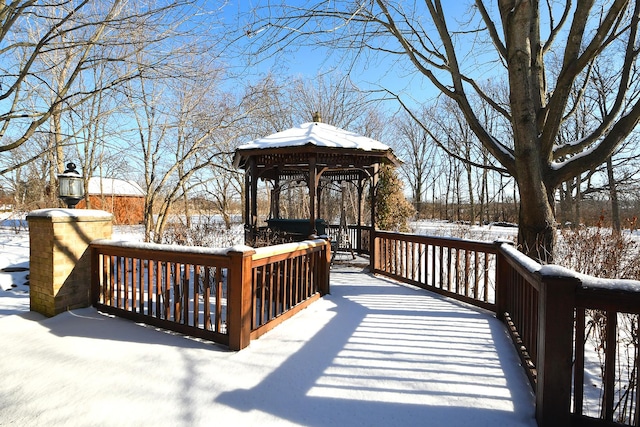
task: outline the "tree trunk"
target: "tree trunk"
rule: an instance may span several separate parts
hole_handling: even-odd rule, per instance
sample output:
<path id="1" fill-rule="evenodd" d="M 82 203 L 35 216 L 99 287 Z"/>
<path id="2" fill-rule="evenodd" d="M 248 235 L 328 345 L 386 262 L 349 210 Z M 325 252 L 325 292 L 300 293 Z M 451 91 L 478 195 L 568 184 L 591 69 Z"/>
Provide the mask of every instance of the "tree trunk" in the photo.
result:
<path id="1" fill-rule="evenodd" d="M 455 183 L 455 203 L 456 209 L 455 207 L 456 220 L 459 221 L 463 220 L 461 212 L 462 209 L 461 204 L 462 203 L 461 196 L 461 173 L 457 166 L 455 169 L 455 178 L 456 176 Z"/>
<path id="2" fill-rule="evenodd" d="M 612 218 L 612 227 L 614 232 L 620 233 L 621 229 L 621 224 L 618 199 L 615 179 L 613 174 L 613 170 L 612 159 L 610 155 L 606 162 L 607 173 L 609 186 L 609 190 L 611 202 Z"/>
<path id="3" fill-rule="evenodd" d="M 469 194 L 469 200 L 470 208 L 469 217 L 470 225 L 474 225 L 475 221 L 476 212 L 475 211 L 475 201 L 473 191 L 473 180 L 471 166 L 467 164 L 466 168 L 467 176 L 467 182 Z"/>
<path id="4" fill-rule="evenodd" d="M 498 190 L 497 203 L 495 204 L 494 215 L 493 214 L 494 220 L 505 220 L 504 211 L 504 202 L 505 204 L 504 196 L 504 192 L 505 192 L 503 184 L 503 178 L 501 174 L 500 178 Z M 494 188 L 494 194 L 495 192 L 495 186 Z"/>
<path id="5" fill-rule="evenodd" d="M 453 178 L 452 171 L 452 160 L 449 160 L 449 172 L 446 181 L 445 189 L 444 204 L 444 220 L 450 220 L 449 211 L 449 198 L 451 190 L 452 182 Z"/>
<path id="6" fill-rule="evenodd" d="M 555 229 L 554 188 L 546 188 L 541 177 L 536 178 L 532 176 L 541 168 L 529 165 L 523 165 L 519 167 L 518 184 L 520 199 L 518 243 L 520 250 L 532 258 L 544 263 L 553 263 L 553 252 L 555 245 Z"/>
<path id="7" fill-rule="evenodd" d="M 184 184 L 181 186 L 183 192 L 182 196 L 182 200 L 184 207 L 185 222 L 187 229 L 191 229 L 192 227 L 192 221 L 190 208 L 189 203 L 189 199 L 187 193 L 186 187 Z"/>
<path id="8" fill-rule="evenodd" d="M 418 215 L 418 218 L 421 218 L 422 210 L 423 209 L 422 204 L 423 206 L 422 199 L 422 194 L 423 190 L 422 185 L 422 181 L 421 183 L 422 177 L 418 174 L 417 182 L 415 186 L 414 195 L 415 208 Z"/>
<path id="9" fill-rule="evenodd" d="M 573 221 L 574 227 L 579 227 L 582 222 L 581 213 L 581 203 L 582 199 L 581 186 L 581 177 L 580 175 L 575 178 L 576 193 L 574 205 L 574 216 Z"/>
<path id="10" fill-rule="evenodd" d="M 560 224 L 564 227 L 569 225 L 573 226 L 573 207 L 572 186 L 572 181 L 570 180 L 561 184 L 560 191 L 560 203 L 559 205 L 560 211 L 558 214 L 560 218 Z"/>
<path id="11" fill-rule="evenodd" d="M 143 218 L 144 228 L 144 242 L 152 242 L 152 231 L 155 227 L 154 222 L 153 199 L 149 197 L 145 197 L 145 202 Z"/>
<path id="12" fill-rule="evenodd" d="M 547 166 L 550 160 L 550 154 L 542 144 L 543 113 L 546 96 L 544 65 L 539 30 L 539 16 L 533 2 L 513 2 L 508 0 L 499 2 L 507 43 L 505 52 L 508 63 L 511 114 L 513 131 L 515 167 L 513 171 L 518 185 L 520 199 L 518 244 L 521 250 L 529 256 L 543 262 L 551 262 L 555 242 L 554 187 L 547 181 L 551 172 Z"/>
<path id="13" fill-rule="evenodd" d="M 432 187 L 432 200 L 431 198 L 432 206 L 432 219 L 436 219 L 436 205 L 438 201 L 436 197 L 436 189 L 435 180 Z M 438 208 L 438 219 L 440 219 L 439 210 L 439 205 Z"/>
<path id="14" fill-rule="evenodd" d="M 487 169 L 482 169 L 481 180 L 480 186 L 481 188 L 479 199 L 480 204 L 479 209 L 479 224 L 483 225 L 489 222 L 488 213 L 489 200 L 488 191 L 488 176 Z M 483 163 L 486 167 L 487 163 L 487 157 L 483 149 Z"/>

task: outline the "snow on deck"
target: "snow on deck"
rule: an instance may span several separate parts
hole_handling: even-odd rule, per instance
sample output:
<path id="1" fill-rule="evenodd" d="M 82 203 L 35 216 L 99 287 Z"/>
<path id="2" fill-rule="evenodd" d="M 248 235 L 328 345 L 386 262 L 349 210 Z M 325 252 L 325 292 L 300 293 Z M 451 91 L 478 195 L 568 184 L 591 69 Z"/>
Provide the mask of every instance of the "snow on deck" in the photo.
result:
<path id="1" fill-rule="evenodd" d="M 414 425 L 481 426 L 488 425 L 535 426 L 533 395 L 503 325 L 490 314 L 439 296 L 376 277 L 350 267 L 334 267 L 331 272 L 331 293 L 254 342 L 242 352 L 230 352 L 223 347 L 162 332 L 121 319 L 102 316 L 91 308 L 64 313 L 48 320 L 29 312 L 0 316 L 1 363 L 0 368 L 0 420 L 13 425 L 164 425 L 171 426 L 214 425 L 236 425 L 377 426 Z"/>

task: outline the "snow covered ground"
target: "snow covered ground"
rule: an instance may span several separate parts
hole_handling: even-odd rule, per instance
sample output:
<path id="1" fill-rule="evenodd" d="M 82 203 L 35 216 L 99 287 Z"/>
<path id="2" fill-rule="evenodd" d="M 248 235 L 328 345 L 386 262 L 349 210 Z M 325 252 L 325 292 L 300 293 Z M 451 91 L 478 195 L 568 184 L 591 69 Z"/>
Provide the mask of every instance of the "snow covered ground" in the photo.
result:
<path id="1" fill-rule="evenodd" d="M 0 218 L 0 316 L 29 310 L 29 295 L 28 278 L 29 256 L 29 238 L 25 221 Z"/>
<path id="2" fill-rule="evenodd" d="M 483 225 L 484 226 L 463 224 L 447 221 L 427 220 L 410 223 L 410 226 L 414 234 L 444 237 L 452 237 L 486 241 L 505 240 L 515 241 L 517 237 L 518 227 L 507 223 Z"/>
<path id="3" fill-rule="evenodd" d="M 102 315 L 92 308 L 71 311 L 48 319 L 28 311 L 28 289 L 24 272 L 3 273 L 0 277 L 0 313 L 0 425 L 86 425 L 97 426 L 134 425 L 239 425 L 375 426 L 416 425 L 449 426 L 486 425 L 535 426 L 533 396 L 503 325 L 489 314 L 429 293 L 363 274 L 361 270 L 347 267 L 332 269 L 330 294 L 239 352 Z M 15 234 L 15 227 L 0 227 L 0 268 L 25 266 L 28 261 L 28 236 L 25 231 Z"/>

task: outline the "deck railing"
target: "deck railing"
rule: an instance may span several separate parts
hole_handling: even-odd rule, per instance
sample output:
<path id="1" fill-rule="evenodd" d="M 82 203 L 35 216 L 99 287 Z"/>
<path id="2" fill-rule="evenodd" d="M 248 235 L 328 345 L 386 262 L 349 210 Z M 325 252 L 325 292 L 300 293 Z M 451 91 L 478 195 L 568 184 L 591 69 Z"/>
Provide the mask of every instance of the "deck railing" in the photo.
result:
<path id="1" fill-rule="evenodd" d="M 294 314 L 322 295 L 329 292 L 329 275 L 330 245 L 328 241 L 319 239 L 255 249 L 244 246 L 225 249 L 213 249 L 99 240 L 90 245 L 92 260 L 92 299 L 94 306 L 103 311 L 137 321 L 224 344 L 235 350 L 248 346 L 250 341 Z"/>
<path id="2" fill-rule="evenodd" d="M 574 372 L 574 419 L 581 421 L 589 421 L 589 417 L 598 416 L 604 420 L 617 422 L 626 425 L 640 425 L 640 389 L 638 385 L 639 363 L 640 356 L 639 352 L 640 284 L 636 281 L 601 280 L 586 277 L 581 279 L 581 284 L 575 297 L 576 315 L 576 330 Z M 588 369 L 589 359 L 594 357 L 594 344 L 600 344 L 597 354 L 600 359 L 599 367 L 604 374 L 601 379 L 597 378 Z M 594 380 L 601 380 L 599 388 L 603 392 L 596 397 L 599 402 L 598 408 L 589 407 L 589 394 L 593 393 Z M 593 340 L 594 336 L 603 340 Z"/>
<path id="3" fill-rule="evenodd" d="M 542 266 L 520 253 L 508 242 L 493 243 L 385 232 L 373 232 L 373 272 L 494 311 L 497 317 L 505 322 L 536 394 L 536 417 L 540 426 L 557 425 L 589 426 L 640 425 L 638 320 L 640 315 L 640 282 L 598 279 L 581 275 L 557 266 Z M 153 325 L 226 344 L 233 349 L 245 348 L 249 342 L 329 291 L 330 243 L 321 239 L 254 249 L 239 247 L 221 250 L 105 241 L 91 243 L 92 269 L 92 295 L 95 305 L 101 310 Z"/>
<path id="4" fill-rule="evenodd" d="M 329 293 L 329 273 L 331 254 L 330 242 L 321 239 L 296 243 L 291 243 L 267 247 L 257 248 L 252 256 L 251 271 L 251 292 L 253 296 L 251 307 L 251 339 L 255 339 L 312 302 L 324 295 Z"/>
<path id="5" fill-rule="evenodd" d="M 433 237 L 389 232 L 375 231 L 375 254 L 373 262 L 373 272 L 410 284 L 458 299 L 491 310 L 495 310 L 495 270 L 497 247 L 492 243 L 451 238 Z"/>
<path id="6" fill-rule="evenodd" d="M 638 320 L 640 313 L 640 282 L 599 279 L 582 275 L 557 266 L 538 264 L 516 250 L 511 244 L 504 242 L 491 243 L 375 231 L 374 236 L 374 257 L 372 261 L 374 272 L 494 311 L 506 324 L 536 394 L 536 418 L 540 426 L 572 425 L 585 426 L 640 425 L 640 417 Z"/>

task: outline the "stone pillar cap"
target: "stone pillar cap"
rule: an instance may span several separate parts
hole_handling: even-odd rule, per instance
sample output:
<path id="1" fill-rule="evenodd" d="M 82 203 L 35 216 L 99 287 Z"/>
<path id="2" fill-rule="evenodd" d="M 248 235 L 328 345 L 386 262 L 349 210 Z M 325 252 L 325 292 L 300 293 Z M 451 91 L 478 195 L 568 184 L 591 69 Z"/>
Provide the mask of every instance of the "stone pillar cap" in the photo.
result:
<path id="1" fill-rule="evenodd" d="M 27 219 L 32 218 L 50 218 L 56 220 L 62 221 L 95 220 L 108 220 L 114 216 L 110 213 L 102 210 L 88 209 L 49 208 L 44 209 L 40 209 L 28 212 Z"/>

